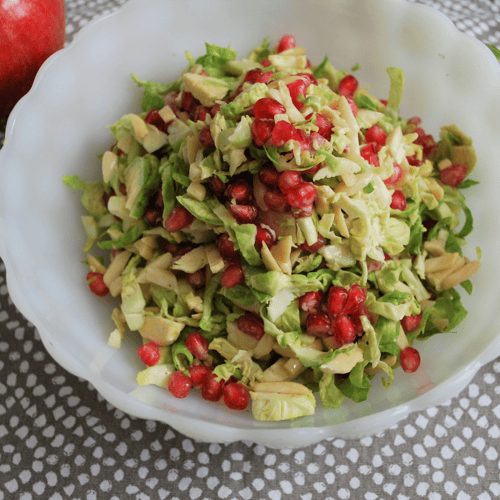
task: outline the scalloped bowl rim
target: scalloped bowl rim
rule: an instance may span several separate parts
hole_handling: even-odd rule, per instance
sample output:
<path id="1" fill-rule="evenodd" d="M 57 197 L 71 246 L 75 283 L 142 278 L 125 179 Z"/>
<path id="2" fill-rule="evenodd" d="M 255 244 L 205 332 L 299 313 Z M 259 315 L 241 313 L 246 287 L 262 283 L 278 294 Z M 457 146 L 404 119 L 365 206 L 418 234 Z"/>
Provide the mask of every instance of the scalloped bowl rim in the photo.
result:
<path id="1" fill-rule="evenodd" d="M 273 425 L 259 428 L 237 428 L 216 422 L 207 422 L 201 416 L 191 415 L 187 418 L 178 412 L 150 406 L 147 398 L 143 401 L 118 393 L 116 387 L 103 377 L 99 371 L 94 372 L 69 353 L 66 345 L 55 338 L 51 328 L 35 310 L 27 297 L 26 289 L 20 283 L 18 277 L 20 263 L 0 232 L 0 251 L 7 270 L 7 284 L 12 300 L 26 318 L 37 327 L 45 347 L 52 357 L 69 372 L 90 382 L 104 398 L 118 408 L 136 417 L 154 419 L 168 424 L 187 435 L 203 441 L 224 442 L 239 440 L 248 440 L 272 447 L 295 447 L 308 445 L 327 437 L 349 437 L 356 438 L 382 431 L 412 413 L 443 402 L 466 387 L 480 368 L 500 355 L 500 335 L 495 338 L 471 361 L 464 366 L 461 371 L 427 391 L 404 404 L 375 413 L 332 425 L 278 428 Z M 11 148 L 10 144 L 16 132 L 16 124 L 26 110 L 29 114 L 29 107 L 39 97 L 38 88 L 51 70 L 55 71 L 69 59 L 71 53 L 87 42 L 91 34 L 111 20 L 117 20 L 119 16 L 131 16 L 134 11 L 149 2 L 142 0 L 130 0 L 116 12 L 100 16 L 82 28 L 71 43 L 48 59 L 41 68 L 29 93 L 19 101 L 9 117 L 6 132 L 6 142 L 0 153 L 0 172 L 5 172 L 6 158 Z M 449 32 L 463 43 L 475 44 L 475 50 L 490 62 L 492 69 L 489 77 L 494 81 L 495 58 L 482 43 L 460 32 L 446 16 L 424 5 L 408 3 L 406 9 L 423 12 L 430 18 L 437 19 Z M 380 4 L 401 6 L 405 0 L 385 0 Z M 6 218 L 3 200 L 0 204 L 0 222 Z M 499 317 L 491 325 L 496 332 L 500 331 Z M 500 96 L 500 78 L 496 78 L 496 93 Z M 203 423 L 203 430 L 197 427 L 196 422 Z M 289 440 L 292 431 L 293 443 Z M 155 4 L 155 0 L 150 0 L 151 5 Z M 291 0 L 290 5 L 298 3 Z M 346 3 L 340 0 L 339 5 Z"/>

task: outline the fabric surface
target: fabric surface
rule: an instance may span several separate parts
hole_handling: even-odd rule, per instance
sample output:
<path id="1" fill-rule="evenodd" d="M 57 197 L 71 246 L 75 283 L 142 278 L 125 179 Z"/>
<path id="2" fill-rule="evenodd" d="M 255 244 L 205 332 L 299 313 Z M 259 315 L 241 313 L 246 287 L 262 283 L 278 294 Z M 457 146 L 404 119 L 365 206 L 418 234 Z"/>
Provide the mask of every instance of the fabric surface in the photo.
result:
<path id="1" fill-rule="evenodd" d="M 481 369 L 468 387 L 455 397 L 438 406 L 413 414 L 384 432 L 367 438 L 354 440 L 329 439 L 302 449 L 273 450 L 246 441 L 223 445 L 201 443 L 187 438 L 165 424 L 130 417 L 103 400 L 89 383 L 70 374 L 56 364 L 46 351 L 35 328 L 17 310 L 10 299 L 5 280 L 5 266 L 0 262 L 0 500 L 17 499 L 140 499 L 211 499 L 367 499 L 472 499 L 488 500 L 500 497 L 500 358 Z M 439 1 L 421 0 L 426 4 L 441 10 L 463 31 L 489 44 L 500 45 L 500 2 L 490 0 L 445 0 Z M 127 0 L 66 0 L 68 43 L 82 26 L 98 15 L 116 10 Z"/>

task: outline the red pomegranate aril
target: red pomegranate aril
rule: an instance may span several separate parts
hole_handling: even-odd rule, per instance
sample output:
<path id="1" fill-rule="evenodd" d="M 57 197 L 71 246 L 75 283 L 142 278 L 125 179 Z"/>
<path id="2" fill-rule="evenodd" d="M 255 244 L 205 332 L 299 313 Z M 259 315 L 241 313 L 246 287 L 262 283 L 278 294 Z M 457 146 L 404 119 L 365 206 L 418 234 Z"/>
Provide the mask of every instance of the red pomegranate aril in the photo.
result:
<path id="1" fill-rule="evenodd" d="M 206 282 L 206 277 L 205 268 L 202 268 L 192 273 L 188 273 L 186 277 L 186 278 L 188 282 L 193 288 L 198 289 L 202 288 L 205 286 Z"/>
<path id="2" fill-rule="evenodd" d="M 306 320 L 306 333 L 312 336 L 321 338 L 322 337 L 326 337 L 330 335 L 330 331 L 332 326 L 330 317 L 326 313 L 318 311 L 308 313 Z"/>
<path id="3" fill-rule="evenodd" d="M 267 58 L 265 58 L 261 60 L 260 63 L 263 67 L 268 67 L 272 66 L 272 65 L 271 61 Z"/>
<path id="4" fill-rule="evenodd" d="M 294 36 L 292 35 L 285 35 L 281 37 L 277 46 L 277 53 L 284 52 L 282 51 L 287 50 L 295 47 L 296 45 L 296 40 Z"/>
<path id="5" fill-rule="evenodd" d="M 278 183 L 279 187 L 283 193 L 287 193 L 290 189 L 300 184 L 303 180 L 301 175 L 299 172 L 291 170 L 286 170 L 279 174 L 279 179 Z"/>
<path id="6" fill-rule="evenodd" d="M 392 195 L 392 199 L 391 201 L 390 208 L 397 210 L 403 211 L 405 210 L 407 205 L 407 201 L 405 196 L 401 190 L 395 190 Z"/>
<path id="7" fill-rule="evenodd" d="M 393 165 L 393 174 L 388 178 L 384 180 L 384 183 L 388 186 L 393 186 L 398 184 L 402 177 L 402 169 L 401 167 L 398 163 L 394 162 Z"/>
<path id="8" fill-rule="evenodd" d="M 387 135 L 379 125 L 373 125 L 366 131 L 365 135 L 365 139 L 366 143 L 370 143 L 374 142 L 382 146 L 386 144 Z"/>
<path id="9" fill-rule="evenodd" d="M 210 109 L 204 106 L 200 105 L 199 104 L 194 111 L 193 116 L 193 122 L 202 121 L 204 122 L 209 113 Z"/>
<path id="10" fill-rule="evenodd" d="M 166 219 L 164 225 L 165 229 L 169 232 L 176 232 L 186 228 L 194 221 L 194 217 L 185 207 L 181 205 L 176 205 Z"/>
<path id="11" fill-rule="evenodd" d="M 231 409 L 236 410 L 245 410 L 248 406 L 250 400 L 250 396 L 247 388 L 240 383 L 236 382 L 231 382 L 226 384 L 223 390 L 223 400 L 226 406 Z"/>
<path id="12" fill-rule="evenodd" d="M 185 341 L 185 346 L 197 359 L 202 360 L 206 359 L 208 355 L 208 348 L 209 344 L 206 338 L 198 332 L 191 332 L 187 337 Z"/>
<path id="13" fill-rule="evenodd" d="M 286 194 L 287 201 L 291 206 L 299 208 L 305 208 L 309 206 L 316 200 L 317 196 L 317 192 L 316 188 L 314 184 L 309 182 L 303 182 L 288 190 Z"/>
<path id="14" fill-rule="evenodd" d="M 192 93 L 185 91 L 183 91 L 181 97 L 181 106 L 183 110 L 189 113 L 190 113 L 195 110 L 196 107 L 200 104 L 198 100 L 194 97 Z"/>
<path id="15" fill-rule="evenodd" d="M 287 85 L 292 101 L 295 106 L 299 110 L 303 108 L 305 96 L 308 85 L 302 78 L 300 78 L 288 84 Z"/>
<path id="16" fill-rule="evenodd" d="M 253 109 L 254 114 L 256 119 L 274 119 L 274 115 L 278 114 L 282 114 L 286 113 L 286 108 L 280 102 L 275 99 L 266 97 L 260 99 L 254 104 Z"/>
<path id="17" fill-rule="evenodd" d="M 212 118 L 214 118 L 217 112 L 220 110 L 221 106 L 220 104 L 216 104 L 209 109 L 209 113 Z"/>
<path id="18" fill-rule="evenodd" d="M 262 318 L 250 312 L 246 312 L 238 318 L 237 322 L 237 326 L 239 330 L 248 335 L 256 339 L 256 340 L 260 340 L 264 335 L 264 323 Z"/>
<path id="19" fill-rule="evenodd" d="M 201 394 L 202 398 L 208 401 L 215 402 L 219 401 L 223 395 L 224 387 L 226 383 L 224 379 L 217 380 L 217 376 L 212 373 L 207 377 L 205 381 L 201 387 Z"/>
<path id="20" fill-rule="evenodd" d="M 293 217 L 296 219 L 300 218 L 309 217 L 314 213 L 314 205 L 312 204 L 307 207 L 301 208 L 301 209 L 294 207 L 291 208 L 291 212 Z"/>
<path id="21" fill-rule="evenodd" d="M 171 394 L 175 397 L 181 399 L 186 398 L 189 394 L 193 385 L 190 377 L 186 375 L 181 371 L 174 371 L 170 377 L 168 384 L 168 389 Z"/>
<path id="22" fill-rule="evenodd" d="M 419 352 L 414 348 L 408 346 L 402 350 L 400 354 L 400 358 L 401 366 L 404 372 L 409 373 L 413 373 L 419 368 L 421 360 Z"/>
<path id="23" fill-rule="evenodd" d="M 401 325 L 405 333 L 409 333 L 414 331 L 418 329 L 420 327 L 422 319 L 422 313 L 415 315 L 410 315 L 404 316 L 401 320 Z"/>
<path id="24" fill-rule="evenodd" d="M 252 138 L 256 146 L 262 146 L 272 137 L 273 131 L 275 127 L 275 123 L 273 119 L 255 119 L 252 123 L 251 128 L 251 132 Z"/>
<path id="25" fill-rule="evenodd" d="M 221 285 L 225 288 L 233 288 L 245 281 L 245 277 L 243 268 L 240 264 L 235 262 L 228 265 L 222 274 L 221 279 Z"/>
<path id="26" fill-rule="evenodd" d="M 280 174 L 272 165 L 264 165 L 259 171 L 257 175 L 260 181 L 265 185 L 273 187 L 277 187 L 278 185 Z"/>
<path id="27" fill-rule="evenodd" d="M 310 146 L 310 137 L 306 134 L 304 130 L 300 129 L 295 129 L 292 135 L 292 140 L 299 142 L 301 150 L 304 151 L 308 150 Z"/>
<path id="28" fill-rule="evenodd" d="M 328 313 L 332 316 L 336 316 L 342 313 L 346 304 L 348 295 L 348 291 L 344 287 L 338 286 L 331 286 L 328 293 L 328 298 L 327 307 Z"/>
<path id="29" fill-rule="evenodd" d="M 211 136 L 210 126 L 206 125 L 208 126 L 206 126 L 200 130 L 198 137 L 200 143 L 202 147 L 206 148 L 210 147 L 214 147 L 214 141 L 212 135 Z"/>
<path id="30" fill-rule="evenodd" d="M 286 196 L 287 195 L 276 189 L 274 190 L 269 190 L 265 192 L 263 199 L 265 204 L 268 208 L 270 210 L 278 212 L 285 212 L 289 207 Z"/>
<path id="31" fill-rule="evenodd" d="M 103 273 L 95 271 L 90 271 L 86 277 L 86 281 L 90 289 L 93 294 L 99 297 L 105 297 L 109 292 L 108 288 L 104 282 L 103 277 Z"/>
<path id="32" fill-rule="evenodd" d="M 243 179 L 239 179 L 234 182 L 228 185 L 225 195 L 236 204 L 245 204 L 249 202 L 252 196 L 252 188 L 248 182 Z"/>
<path id="33" fill-rule="evenodd" d="M 358 80 L 354 76 L 349 74 L 342 78 L 339 84 L 337 92 L 338 94 L 346 96 L 352 96 L 356 90 L 358 86 Z"/>
<path id="34" fill-rule="evenodd" d="M 421 123 L 421 121 L 422 121 L 420 117 L 415 116 L 408 119 L 407 122 L 408 124 L 412 124 L 418 127 Z"/>
<path id="35" fill-rule="evenodd" d="M 268 226 L 259 222 L 257 225 L 257 230 L 255 238 L 255 243 L 258 248 L 262 248 L 264 242 L 269 249 L 275 244 L 277 240 L 275 231 Z"/>
<path id="36" fill-rule="evenodd" d="M 372 313 L 368 311 L 368 310 L 364 304 L 358 308 L 358 310 L 351 314 L 350 317 L 352 321 L 355 328 L 356 336 L 361 335 L 364 330 L 361 320 L 361 316 L 366 316 L 372 325 L 374 320 Z"/>
<path id="37" fill-rule="evenodd" d="M 367 292 L 366 288 L 362 287 L 358 284 L 353 284 L 350 288 L 348 292 L 347 299 L 343 311 L 344 314 L 351 314 L 357 311 L 359 307 L 363 304 L 367 296 Z"/>
<path id="38" fill-rule="evenodd" d="M 303 78 L 308 86 L 311 84 L 317 85 L 318 83 L 313 74 L 312 73 L 308 73 L 305 72 L 301 73 L 297 73 L 296 76 L 299 76 Z"/>
<path id="39" fill-rule="evenodd" d="M 332 134 L 332 130 L 333 124 L 323 115 L 317 112 L 314 118 L 314 123 L 318 128 L 318 132 L 321 136 L 327 140 L 330 140 Z M 308 120 L 313 119 L 313 114 L 310 114 L 304 118 Z"/>
<path id="40" fill-rule="evenodd" d="M 447 185 L 451 187 L 458 187 L 462 183 L 465 178 L 467 174 L 467 167 L 463 164 L 454 164 L 440 171 L 440 180 L 442 184 Z"/>
<path id="41" fill-rule="evenodd" d="M 200 363 L 192 366 L 188 368 L 192 382 L 193 387 L 200 387 L 204 384 L 206 380 L 211 374 L 213 370 L 212 368 L 206 365 Z"/>
<path id="42" fill-rule="evenodd" d="M 229 211 L 239 224 L 253 223 L 258 217 L 259 215 L 259 210 L 256 206 L 252 205 L 243 205 L 233 204 L 229 206 Z"/>
<path id="43" fill-rule="evenodd" d="M 246 73 L 245 80 L 246 81 L 252 83 L 267 83 L 271 77 L 273 73 L 272 71 L 263 72 L 261 68 L 257 68 L 250 70 Z"/>
<path id="44" fill-rule="evenodd" d="M 340 314 L 334 319 L 332 328 L 334 339 L 339 344 L 343 345 L 351 343 L 355 340 L 357 334 L 355 326 L 352 320 L 348 316 L 344 314 Z"/>
<path id="45" fill-rule="evenodd" d="M 273 145 L 277 147 L 283 146 L 285 144 L 290 140 L 292 140 L 296 129 L 292 124 L 284 120 L 279 120 L 274 126 L 271 136 L 271 140 Z"/>
<path id="46" fill-rule="evenodd" d="M 153 125 L 157 127 L 160 131 L 165 132 L 166 132 L 166 123 L 161 116 L 157 110 L 150 110 L 146 115 L 144 119 L 145 123 Z"/>
<path id="47" fill-rule="evenodd" d="M 324 296 L 323 292 L 320 290 L 314 291 L 307 292 L 298 299 L 298 303 L 299 309 L 306 312 L 310 312 L 319 308 L 323 300 Z"/>
<path id="48" fill-rule="evenodd" d="M 420 159 L 420 161 L 417 157 L 417 155 L 416 153 L 411 156 L 408 156 L 406 157 L 408 162 L 411 166 L 419 167 L 420 166 L 424 163 L 424 159 Z"/>
<path id="49" fill-rule="evenodd" d="M 218 248 L 221 255 L 225 260 L 231 261 L 235 261 L 239 260 L 240 256 L 239 252 L 235 249 L 234 244 L 231 240 L 228 233 L 224 233 L 219 236 L 217 243 Z"/>
<path id="50" fill-rule="evenodd" d="M 320 234 L 317 235 L 317 240 L 314 244 L 310 245 L 307 242 L 307 241 L 300 245 L 300 248 L 305 251 L 309 253 L 315 253 L 321 248 L 325 245 L 325 241 L 324 237 Z"/>
<path id="51" fill-rule="evenodd" d="M 378 156 L 374 151 L 373 146 L 373 142 L 362 147 L 360 151 L 360 155 L 369 163 L 373 166 L 375 167 L 379 167 L 380 166 Z"/>
<path id="52" fill-rule="evenodd" d="M 149 224 L 153 226 L 157 226 L 161 224 L 162 220 L 162 212 L 163 212 L 161 208 L 148 208 L 145 212 L 143 217 Z"/>
<path id="53" fill-rule="evenodd" d="M 226 188 L 226 185 L 218 176 L 214 175 L 210 178 L 208 185 L 210 191 L 216 196 L 220 196 L 224 193 Z"/>
<path id="54" fill-rule="evenodd" d="M 143 345 L 137 349 L 137 353 L 142 362 L 148 366 L 153 366 L 157 364 L 160 358 L 160 354 L 159 352 L 158 345 L 154 342 L 150 342 Z"/>

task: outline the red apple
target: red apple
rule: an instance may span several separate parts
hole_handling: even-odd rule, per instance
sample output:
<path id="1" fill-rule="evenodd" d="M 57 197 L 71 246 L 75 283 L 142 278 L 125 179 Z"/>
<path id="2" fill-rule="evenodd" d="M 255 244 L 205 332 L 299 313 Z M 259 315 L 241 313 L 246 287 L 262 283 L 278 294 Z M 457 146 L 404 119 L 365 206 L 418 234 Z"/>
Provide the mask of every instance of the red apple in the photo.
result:
<path id="1" fill-rule="evenodd" d="M 63 0 L 0 0 L 0 118 L 8 115 L 19 99 L 29 91 L 38 70 L 45 60 L 55 52 L 63 47 L 65 39 L 65 8 Z"/>

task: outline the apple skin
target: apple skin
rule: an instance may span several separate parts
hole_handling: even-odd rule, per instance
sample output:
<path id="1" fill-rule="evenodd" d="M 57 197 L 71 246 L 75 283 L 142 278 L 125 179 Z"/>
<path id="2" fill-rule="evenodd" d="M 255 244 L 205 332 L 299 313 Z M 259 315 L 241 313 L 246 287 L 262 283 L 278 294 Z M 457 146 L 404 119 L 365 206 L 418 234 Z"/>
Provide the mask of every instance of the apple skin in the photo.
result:
<path id="1" fill-rule="evenodd" d="M 48 57 L 64 46 L 65 36 L 65 6 L 63 0 L 0 0 L 0 117 L 6 117 L 20 98 L 29 91 L 39 68 Z"/>

